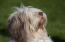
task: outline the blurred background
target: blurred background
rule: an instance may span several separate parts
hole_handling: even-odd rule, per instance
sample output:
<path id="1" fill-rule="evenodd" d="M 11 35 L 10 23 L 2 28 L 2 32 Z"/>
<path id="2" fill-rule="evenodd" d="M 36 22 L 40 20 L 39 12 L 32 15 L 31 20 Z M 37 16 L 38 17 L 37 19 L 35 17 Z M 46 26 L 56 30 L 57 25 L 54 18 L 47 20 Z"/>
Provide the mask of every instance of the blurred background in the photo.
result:
<path id="1" fill-rule="evenodd" d="M 36 8 L 38 8 L 44 11 L 47 15 L 48 21 L 46 29 L 47 29 L 49 35 L 50 35 L 54 42 L 65 42 L 65 0 L 0 0 L 0 42 L 7 42 L 9 39 L 9 37 L 7 29 L 8 28 L 7 25 L 7 21 L 8 17 L 14 10 L 13 6 L 14 7 L 20 7 L 21 3 L 23 2 L 25 6 L 32 6 Z"/>

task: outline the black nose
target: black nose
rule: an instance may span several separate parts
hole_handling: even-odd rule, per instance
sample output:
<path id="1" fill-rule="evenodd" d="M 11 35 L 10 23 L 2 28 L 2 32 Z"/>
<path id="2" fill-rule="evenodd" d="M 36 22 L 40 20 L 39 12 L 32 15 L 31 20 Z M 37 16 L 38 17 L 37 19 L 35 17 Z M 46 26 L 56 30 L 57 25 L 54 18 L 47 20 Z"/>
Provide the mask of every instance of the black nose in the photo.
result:
<path id="1" fill-rule="evenodd" d="M 42 16 L 43 16 L 43 12 L 39 12 L 39 15 Z"/>

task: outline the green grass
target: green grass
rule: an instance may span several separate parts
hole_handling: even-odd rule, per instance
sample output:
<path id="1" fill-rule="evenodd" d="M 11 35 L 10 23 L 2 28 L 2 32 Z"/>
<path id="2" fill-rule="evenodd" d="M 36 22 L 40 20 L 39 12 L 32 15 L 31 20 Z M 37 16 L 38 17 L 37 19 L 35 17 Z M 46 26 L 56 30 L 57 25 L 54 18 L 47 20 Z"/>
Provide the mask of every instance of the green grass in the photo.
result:
<path id="1" fill-rule="evenodd" d="M 27 5 L 32 6 L 38 8 L 42 10 L 47 14 L 48 20 L 47 28 L 46 28 L 48 32 L 51 36 L 55 42 L 65 42 L 65 0 L 0 0 L 0 42 L 4 42 L 8 40 L 8 38 L 9 38 L 7 34 L 9 33 L 6 32 L 7 28 L 7 24 L 6 26 L 7 22 L 7 21 L 9 14 L 11 14 L 13 11 L 14 10 L 13 7 L 19 7 L 22 2 L 25 4 L 23 5 L 29 6 Z"/>

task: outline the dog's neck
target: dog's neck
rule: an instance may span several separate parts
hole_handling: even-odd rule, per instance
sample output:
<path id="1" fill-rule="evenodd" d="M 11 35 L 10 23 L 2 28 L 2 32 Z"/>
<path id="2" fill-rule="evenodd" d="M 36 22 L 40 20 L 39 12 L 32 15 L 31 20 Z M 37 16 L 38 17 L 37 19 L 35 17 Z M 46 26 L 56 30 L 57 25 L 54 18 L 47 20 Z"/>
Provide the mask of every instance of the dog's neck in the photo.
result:
<path id="1" fill-rule="evenodd" d="M 31 33 L 33 34 L 29 34 L 27 39 L 25 40 L 27 41 L 23 40 L 19 41 L 15 40 L 16 41 L 12 40 L 10 41 L 13 42 L 51 42 L 53 41 L 49 38 L 51 37 L 48 37 L 47 32 L 42 30 L 43 29 L 40 29 L 36 32 Z M 44 32 L 44 33 L 43 34 L 43 32 Z"/>
<path id="2" fill-rule="evenodd" d="M 48 31 L 40 29 L 36 32 L 31 33 L 33 34 L 33 36 L 29 36 L 29 39 L 28 37 L 27 42 L 52 42 L 52 40 L 51 40 L 49 36 L 48 38 L 47 32 Z M 31 35 L 31 34 L 30 33 L 30 35 Z"/>

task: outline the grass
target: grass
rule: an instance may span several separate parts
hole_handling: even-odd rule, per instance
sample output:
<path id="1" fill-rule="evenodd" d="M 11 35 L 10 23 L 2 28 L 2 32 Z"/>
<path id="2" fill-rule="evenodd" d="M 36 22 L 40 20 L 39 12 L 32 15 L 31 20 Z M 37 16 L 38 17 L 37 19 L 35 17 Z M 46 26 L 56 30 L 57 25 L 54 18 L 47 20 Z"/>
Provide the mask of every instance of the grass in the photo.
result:
<path id="1" fill-rule="evenodd" d="M 9 37 L 8 38 L 7 25 L 6 26 L 7 19 L 10 13 L 11 14 L 13 11 L 13 7 L 19 7 L 22 2 L 24 3 L 24 5 L 28 6 L 28 5 L 38 8 L 42 10 L 47 14 L 48 20 L 47 28 L 46 28 L 49 34 L 50 36 L 51 34 L 52 39 L 56 42 L 65 42 L 65 0 L 0 0 L 0 42 L 5 42 L 6 41 L 7 42 Z"/>

